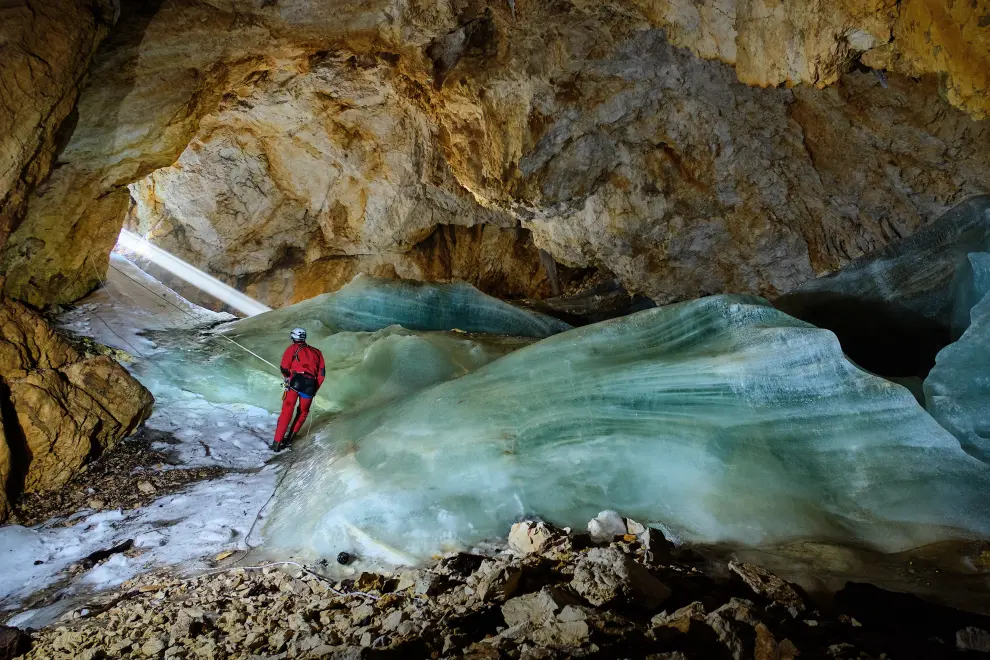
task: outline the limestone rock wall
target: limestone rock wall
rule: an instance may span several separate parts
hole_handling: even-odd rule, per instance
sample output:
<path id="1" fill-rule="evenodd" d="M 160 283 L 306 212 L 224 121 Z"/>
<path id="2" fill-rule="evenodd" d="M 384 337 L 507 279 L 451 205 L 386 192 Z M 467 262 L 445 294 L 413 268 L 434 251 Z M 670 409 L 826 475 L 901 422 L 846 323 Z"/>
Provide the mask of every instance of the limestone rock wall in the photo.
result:
<path id="1" fill-rule="evenodd" d="M 52 176 L 32 200 L 3 260 L 7 292 L 37 306 L 76 299 L 97 283 L 128 205 L 134 199 L 133 223 L 202 268 L 266 294 L 271 305 L 338 282 L 352 269 L 369 267 L 446 278 L 448 269 L 424 267 L 420 244 L 441 227 L 530 230 L 533 249 L 502 266 L 528 295 L 539 288 L 531 255 L 542 249 L 564 266 L 610 270 L 629 288 L 663 301 L 721 291 L 779 293 L 922 225 L 965 195 L 988 190 L 986 95 L 988 0 L 945 6 L 935 0 L 844 0 L 832 3 L 750 0 L 627 0 L 562 2 L 453 0 L 412 4 L 391 0 L 362 3 L 159 0 L 151 3 L 125 2 L 117 26 L 96 57 L 78 105 L 79 120 Z M 887 68 L 889 86 L 864 70 L 862 65 Z"/>
<path id="2" fill-rule="evenodd" d="M 466 278 L 491 293 L 543 297 L 549 292 L 536 248 L 542 248 L 564 267 L 601 269 L 616 274 L 627 288 L 664 302 L 726 291 L 775 295 L 911 232 L 966 196 L 990 190 L 990 127 L 941 101 L 935 80 L 916 81 L 892 73 L 886 88 L 870 73 L 848 73 L 830 88 L 760 89 L 741 84 L 729 65 L 702 60 L 670 44 L 661 30 L 609 32 L 606 24 L 570 14 L 548 34 L 551 14 L 503 33 L 493 18 L 479 18 L 427 49 L 436 60 L 430 79 L 415 80 L 401 61 L 379 55 L 351 66 L 351 55 L 297 62 L 290 68 L 253 74 L 265 79 L 203 120 L 199 133 L 175 164 L 131 186 L 134 208 L 132 228 L 199 267 L 236 283 L 275 306 L 339 287 L 357 270 L 418 279 Z M 453 270 L 428 266 L 436 255 L 419 244 L 436 227 L 485 226 L 492 237 L 517 224 L 531 232 L 534 248 L 502 250 L 500 270 L 514 285 L 493 291 L 485 264 Z"/>
<path id="3" fill-rule="evenodd" d="M 201 114 L 216 104 L 229 76 L 243 60 L 263 59 L 267 30 L 234 22 L 210 4 L 154 0 L 150 2 L 125 2 L 116 28 L 95 57 L 76 109 L 78 122 L 59 158 L 60 165 L 37 191 L 9 242 L 3 261 L 7 292 L 36 307 L 74 300 L 88 292 L 106 271 L 109 251 L 115 241 L 130 198 L 125 185 L 173 162 L 194 134 Z"/>
<path id="4" fill-rule="evenodd" d="M 16 0 L 0 4 L 0 252 L 22 216 L 28 195 L 49 173 L 60 148 L 73 130 L 74 112 L 80 85 L 93 53 L 107 33 L 115 18 L 116 8 L 111 0 L 53 0 L 44 2 Z"/>
<path id="5" fill-rule="evenodd" d="M 2 418 L 0 418 L 0 520 L 5 520 L 9 513 L 10 507 L 7 494 L 7 485 L 11 470 L 11 455 L 3 425 Z"/>
<path id="6" fill-rule="evenodd" d="M 50 328 L 42 318 L 20 303 L 4 298 L 0 303 L 0 367 L 3 440 L 0 447 L 0 520 L 6 515 L 10 498 L 24 492 L 37 492 L 60 487 L 90 458 L 112 448 L 135 429 L 150 414 L 153 401 L 152 395 L 120 365 L 106 356 L 86 358 Z"/>

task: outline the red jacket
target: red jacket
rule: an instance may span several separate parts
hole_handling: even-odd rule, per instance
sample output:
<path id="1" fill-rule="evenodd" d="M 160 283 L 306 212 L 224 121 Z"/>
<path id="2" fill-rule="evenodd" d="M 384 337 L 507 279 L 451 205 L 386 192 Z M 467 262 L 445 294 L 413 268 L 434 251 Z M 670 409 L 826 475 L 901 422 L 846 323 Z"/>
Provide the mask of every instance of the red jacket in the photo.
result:
<path id="1" fill-rule="evenodd" d="M 318 386 L 322 386 L 325 379 L 325 361 L 322 353 L 316 348 L 304 343 L 293 343 L 285 350 L 280 366 L 283 376 L 289 378 L 296 373 L 302 373 L 317 378 Z"/>

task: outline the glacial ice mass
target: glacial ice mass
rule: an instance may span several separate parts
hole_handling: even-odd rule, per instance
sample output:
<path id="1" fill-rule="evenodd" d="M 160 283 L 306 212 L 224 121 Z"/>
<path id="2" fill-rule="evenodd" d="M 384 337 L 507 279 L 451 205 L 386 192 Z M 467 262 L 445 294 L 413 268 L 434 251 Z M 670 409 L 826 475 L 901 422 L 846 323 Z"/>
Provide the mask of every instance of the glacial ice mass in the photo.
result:
<path id="1" fill-rule="evenodd" d="M 906 389 L 860 369 L 845 358 L 834 335 L 777 311 L 758 298 L 717 296 L 651 310 L 558 334 L 503 357 L 471 373 L 397 400 L 319 423 L 287 478 L 265 531 L 268 547 L 331 557 L 344 550 L 385 563 L 406 563 L 497 536 L 519 517 L 537 515 L 561 525 L 581 526 L 604 507 L 659 525 L 687 541 L 763 544 L 810 538 L 897 550 L 947 538 L 986 537 L 990 532 L 989 467 L 962 451 L 958 441 L 925 412 Z"/>

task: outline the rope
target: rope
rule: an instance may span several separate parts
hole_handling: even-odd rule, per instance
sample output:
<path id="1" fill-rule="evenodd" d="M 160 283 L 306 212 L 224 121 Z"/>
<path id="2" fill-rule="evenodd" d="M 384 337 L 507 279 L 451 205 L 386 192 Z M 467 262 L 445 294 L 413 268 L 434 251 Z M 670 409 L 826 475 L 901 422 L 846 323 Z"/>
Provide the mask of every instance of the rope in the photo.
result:
<path id="1" fill-rule="evenodd" d="M 257 513 L 245 538 L 245 545 L 253 533 L 265 510 L 277 494 L 292 468 L 299 457 L 299 453 L 294 453 L 293 457 L 280 476 L 273 491 Z M 281 370 L 273 364 L 235 341 L 221 334 L 213 334 L 212 337 L 221 337 L 274 368 L 281 376 Z M 159 294 L 111 264 L 107 264 L 111 268 L 132 282 L 140 286 L 159 299 Z M 128 342 L 117 334 L 94 309 L 93 313 L 103 323 L 112 334 L 134 350 L 138 357 L 145 357 Z M 118 305 L 122 304 L 112 293 L 107 283 L 99 274 L 94 264 L 90 262 L 101 285 L 107 293 Z M 200 321 L 193 314 L 168 300 L 163 292 L 160 299 L 167 303 L 194 321 Z M 310 437 L 313 417 L 308 415 L 306 431 L 303 437 Z M 247 548 L 231 569 L 240 568 L 235 565 L 249 556 L 252 548 Z M 298 563 L 292 562 L 277 562 L 266 566 L 285 564 L 296 565 L 310 573 L 316 575 Z M 153 361 L 147 360 L 158 368 L 167 376 L 171 376 L 165 369 Z M 128 296 L 134 305 L 139 307 L 138 302 Z M 257 567 L 242 567 L 252 569 Z"/>
<path id="2" fill-rule="evenodd" d="M 276 484 L 271 494 L 259 510 L 245 538 L 245 545 L 246 545 L 261 518 L 262 514 L 277 494 L 292 468 L 299 457 L 299 452 L 293 452 L 293 458 L 286 467 Z M 251 548 L 244 550 L 244 554 L 239 558 L 235 564 L 247 558 L 251 552 Z M 306 432 L 304 437 L 309 437 L 311 431 L 312 417 L 309 417 Z"/>
<path id="3" fill-rule="evenodd" d="M 214 333 L 208 337 L 213 338 L 219 337 L 227 341 L 267 364 L 281 374 L 280 368 L 274 364 L 232 339 L 221 333 Z M 108 266 L 139 286 L 140 286 L 154 295 L 158 298 L 159 294 L 111 264 Z M 194 321 L 198 321 L 197 317 L 169 300 L 164 293 L 161 293 L 161 299 Z"/>

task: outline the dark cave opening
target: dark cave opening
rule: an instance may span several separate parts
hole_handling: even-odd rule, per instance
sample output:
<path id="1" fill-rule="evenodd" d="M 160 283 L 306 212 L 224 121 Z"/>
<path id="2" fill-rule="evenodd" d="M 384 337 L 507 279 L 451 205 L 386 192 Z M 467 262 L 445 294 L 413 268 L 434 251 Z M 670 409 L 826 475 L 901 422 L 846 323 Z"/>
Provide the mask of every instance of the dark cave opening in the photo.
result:
<path id="1" fill-rule="evenodd" d="M 925 378 L 934 365 L 937 353 L 952 341 L 951 328 L 915 311 L 888 301 L 868 300 L 834 292 L 802 292 L 786 295 L 774 301 L 774 305 L 783 312 L 819 327 L 832 331 L 837 337 L 845 354 L 859 366 L 880 376 L 896 378 L 914 377 Z"/>

